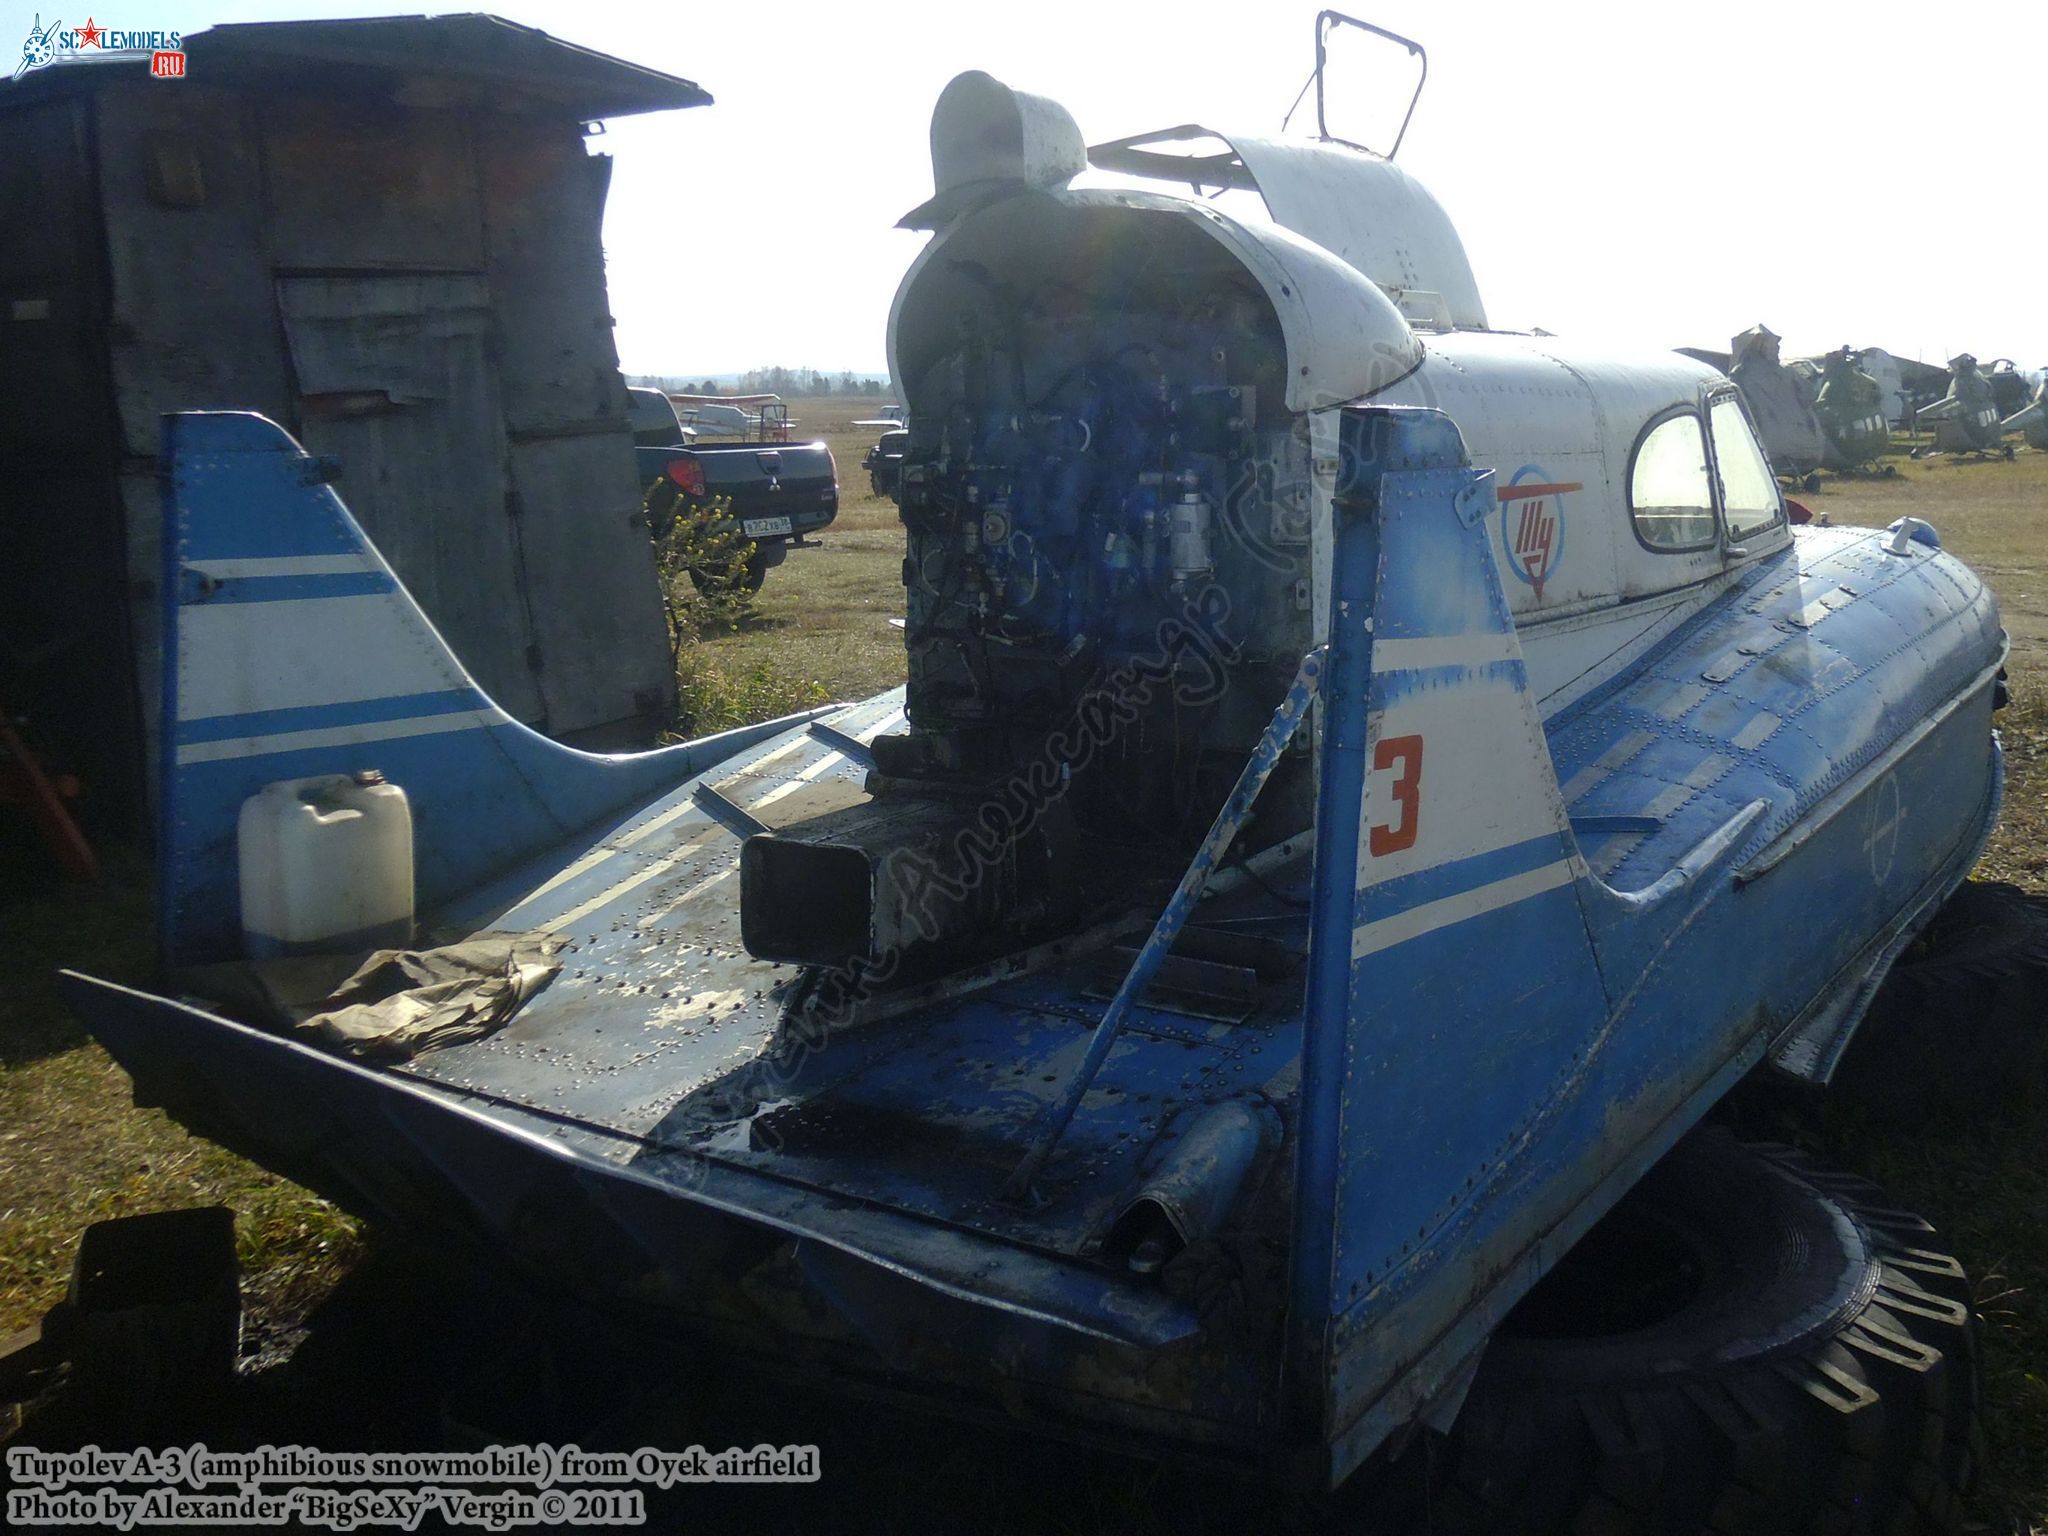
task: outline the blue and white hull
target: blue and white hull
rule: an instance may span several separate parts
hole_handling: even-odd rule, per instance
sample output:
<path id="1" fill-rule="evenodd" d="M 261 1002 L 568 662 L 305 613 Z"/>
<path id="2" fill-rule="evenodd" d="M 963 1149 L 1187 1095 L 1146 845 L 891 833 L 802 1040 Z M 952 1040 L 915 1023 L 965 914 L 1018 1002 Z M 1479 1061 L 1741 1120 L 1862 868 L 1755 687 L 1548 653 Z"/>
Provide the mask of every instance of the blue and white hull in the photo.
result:
<path id="1" fill-rule="evenodd" d="M 1500 1316 L 1654 1159 L 1759 1064 L 1824 1082 L 1890 957 L 1966 874 L 1996 815 L 2001 768 L 1991 722 L 2004 643 L 1992 594 L 1969 569 L 1912 533 L 1812 530 L 1748 564 L 1614 676 L 1546 716 L 1495 561 L 1495 477 L 1467 466 L 1455 429 L 1431 411 L 1343 411 L 1342 446 L 1362 468 L 1332 530 L 1314 828 L 1216 880 L 1188 926 L 1235 988 L 1141 996 L 1024 1201 L 1004 1196 L 1102 1019 L 1111 940 L 1144 930 L 1148 909 L 914 988 L 802 1007 L 815 978 L 748 954 L 739 939 L 740 853 L 748 836 L 862 802 L 872 741 L 901 722 L 900 694 L 634 758 L 590 758 L 532 736 L 477 691 L 294 443 L 259 417 L 173 418 L 165 954 L 180 971 L 234 957 L 233 808 L 266 781 L 378 766 L 414 800 L 424 917 L 433 933 L 544 932 L 565 941 L 560 975 L 494 1035 L 392 1064 L 368 1064 L 201 1004 L 67 975 L 67 995 L 136 1082 L 137 1098 L 374 1218 L 465 1241 L 551 1285 L 855 1378 L 973 1400 L 1124 1443 L 1199 1445 L 1331 1483 L 1451 1389 Z M 1131 1261 L 1132 1222 L 1170 1210 L 1189 1246 L 1237 1269 L 1231 1307 Z M 290 651 L 301 632 L 389 662 L 384 693 Z M 264 608 L 300 604 L 284 628 Z"/>

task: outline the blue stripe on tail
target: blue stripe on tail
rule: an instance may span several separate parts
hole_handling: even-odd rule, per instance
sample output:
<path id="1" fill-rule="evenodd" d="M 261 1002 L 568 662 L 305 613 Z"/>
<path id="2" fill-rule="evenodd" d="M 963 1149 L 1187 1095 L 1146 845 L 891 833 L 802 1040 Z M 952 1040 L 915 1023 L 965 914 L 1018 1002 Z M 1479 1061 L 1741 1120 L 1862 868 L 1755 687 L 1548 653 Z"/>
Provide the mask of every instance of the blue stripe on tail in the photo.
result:
<path id="1" fill-rule="evenodd" d="M 241 803 L 267 782 L 374 768 L 407 791 L 415 815 L 417 902 L 424 912 L 808 717 L 794 717 L 641 754 L 605 756 L 568 749 L 511 720 L 475 683 L 356 523 L 310 456 L 279 426 L 254 413 L 173 414 L 165 419 L 164 554 L 163 840 L 160 850 L 160 929 L 165 963 L 179 967 L 233 958 L 241 953 L 236 828 Z"/>

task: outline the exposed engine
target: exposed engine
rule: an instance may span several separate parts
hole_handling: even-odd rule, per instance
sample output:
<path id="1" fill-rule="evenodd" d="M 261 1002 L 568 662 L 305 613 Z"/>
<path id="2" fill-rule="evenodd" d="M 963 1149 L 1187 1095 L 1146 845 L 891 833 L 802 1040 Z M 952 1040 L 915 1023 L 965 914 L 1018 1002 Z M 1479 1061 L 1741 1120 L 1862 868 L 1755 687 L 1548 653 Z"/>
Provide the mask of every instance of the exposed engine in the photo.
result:
<path id="1" fill-rule="evenodd" d="M 909 377 L 910 425 L 899 496 L 907 536 L 907 726 L 874 742 L 873 802 L 752 841 L 743 878 L 746 943 L 756 955 L 816 964 L 897 952 L 910 975 L 1017 946 L 1119 908 L 1153 877 L 1172 878 L 1220 804 L 1309 642 L 1308 451 L 1282 408 L 1284 353 L 1266 298 L 1185 232 L 1124 209 L 1094 217 L 1066 216 L 1064 262 L 954 258 L 906 288 L 906 298 L 945 318 L 928 360 Z M 1296 761 L 1263 801 L 1270 842 L 1307 823 L 1305 762 Z"/>

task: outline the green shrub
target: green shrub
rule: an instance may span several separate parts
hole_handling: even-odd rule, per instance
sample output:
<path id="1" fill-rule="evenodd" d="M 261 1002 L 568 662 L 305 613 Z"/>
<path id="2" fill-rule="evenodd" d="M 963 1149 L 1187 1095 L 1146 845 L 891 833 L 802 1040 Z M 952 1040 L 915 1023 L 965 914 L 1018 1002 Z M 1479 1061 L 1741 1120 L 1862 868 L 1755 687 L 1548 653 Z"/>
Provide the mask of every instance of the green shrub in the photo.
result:
<path id="1" fill-rule="evenodd" d="M 657 571 L 667 617 L 677 684 L 677 719 L 671 738 L 685 740 L 768 719 L 830 701 L 828 691 L 815 680 L 802 678 L 766 661 L 740 670 L 722 663 L 708 641 L 736 631 L 756 617 L 755 594 L 760 579 L 748 568 L 756 546 L 739 532 L 723 497 L 696 509 L 681 504 L 665 481 L 655 481 L 644 498 L 654 543 Z"/>
<path id="2" fill-rule="evenodd" d="M 753 597 L 758 583 L 750 580 L 748 563 L 756 548 L 731 517 L 728 499 L 720 497 L 696 508 L 683 501 L 666 479 L 657 478 L 643 494 L 643 506 L 653 538 L 657 573 L 667 615 L 672 648 L 677 651 L 710 635 L 733 631 L 754 612 Z"/>

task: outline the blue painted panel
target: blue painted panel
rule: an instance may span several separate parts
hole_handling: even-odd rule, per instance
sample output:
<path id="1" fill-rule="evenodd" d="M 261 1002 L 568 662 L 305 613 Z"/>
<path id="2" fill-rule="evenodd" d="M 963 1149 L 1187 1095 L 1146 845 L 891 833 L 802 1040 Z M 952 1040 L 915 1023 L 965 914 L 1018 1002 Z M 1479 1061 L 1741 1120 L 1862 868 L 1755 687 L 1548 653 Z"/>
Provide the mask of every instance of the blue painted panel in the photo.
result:
<path id="1" fill-rule="evenodd" d="M 956 1386 L 1029 1390 L 1049 1417 L 1100 1416 L 1183 1440 L 1253 1444 L 1287 1423 L 1340 1474 L 1444 1385 L 1508 1304 L 1767 1048 L 1821 1076 L 1872 965 L 1964 874 L 1996 804 L 1989 682 L 2001 649 L 1995 606 L 1977 578 L 1928 546 L 1897 557 L 1846 529 L 1802 534 L 1626 674 L 1543 729 L 1488 545 L 1493 495 L 1441 415 L 1348 412 L 1349 447 L 1372 450 L 1339 502 L 1305 1021 L 1276 982 L 1244 1025 L 1216 1025 L 1138 1004 L 1039 1184 L 1040 1209 L 994 1198 L 1047 1100 L 1074 1069 L 1101 1008 L 1072 964 L 844 1032 L 785 1071 L 771 1060 L 788 972 L 739 951 L 729 883 L 736 840 L 691 804 L 694 776 L 711 765 L 749 815 L 771 816 L 774 793 L 859 778 L 858 746 L 900 706 L 888 697 L 837 716 L 832 732 L 747 735 L 624 760 L 568 752 L 502 720 L 400 591 L 311 586 L 384 569 L 344 511 L 277 429 L 250 417 L 180 417 L 173 429 L 173 642 L 232 657 L 289 604 L 380 658 L 371 689 L 280 695 L 268 673 L 173 669 L 173 955 L 201 959 L 232 936 L 233 812 L 270 778 L 376 765 L 414 794 L 424 889 L 450 920 L 553 927 L 573 943 L 563 975 L 493 1038 L 375 1071 L 119 988 L 74 986 L 98 1033 L 142 1082 L 203 1097 L 207 1113 L 288 1168 L 382 1215 L 486 1232 L 524 1260 L 701 1313 L 721 1255 L 796 1243 L 760 1285 L 831 1349 L 853 1335 L 886 1362 Z M 1207 1331 L 1152 1284 L 1101 1261 L 1096 1244 L 1141 1167 L 1189 1110 L 1239 1095 L 1272 1103 L 1295 1127 L 1293 1416 L 1276 1412 L 1266 1336 Z"/>
<path id="2" fill-rule="evenodd" d="M 812 716 L 807 714 L 637 756 L 603 756 L 567 749 L 512 721 L 476 686 L 387 567 L 307 455 L 277 425 L 250 413 L 187 413 L 166 418 L 164 590 L 178 599 L 166 604 L 161 929 L 166 962 L 183 965 L 233 958 L 241 949 L 234 831 L 242 802 L 267 782 L 374 767 L 405 789 L 414 809 L 418 903 L 426 910 Z M 319 620 L 330 653 L 309 658 L 277 649 L 301 628 L 300 615 Z"/>
<path id="3" fill-rule="evenodd" d="M 293 706 L 179 721 L 175 730 L 179 744 L 219 741 L 450 714 L 477 708 L 477 695 L 469 689 L 446 690 L 305 706 Z"/>
<path id="4" fill-rule="evenodd" d="M 1461 466 L 1463 446 L 1455 444 L 1432 466 L 1381 474 L 1371 514 L 1378 544 L 1367 635 L 1337 635 L 1370 654 L 1368 686 L 1329 702 L 1321 816 L 1335 818 L 1330 796 L 1352 794 L 1362 808 L 1349 819 L 1355 879 L 1336 889 L 1340 869 L 1319 872 L 1310 995 L 1341 985 L 1344 1012 L 1311 1014 L 1305 1060 L 1340 1073 L 1335 1097 L 1304 1093 L 1303 1161 L 1333 1160 L 1325 1198 L 1314 1166 L 1304 1167 L 1302 1275 L 1296 1295 L 1328 1331 L 1303 1349 L 1324 1362 L 1321 1390 L 1329 1394 L 1347 1330 L 1386 1295 L 1391 1273 L 1440 1264 L 1439 1232 L 1482 1186 L 1519 1157 L 1527 1126 L 1598 1034 L 1608 1005 L 1580 906 L 1577 857 L 1483 520 L 1467 525 L 1459 499 L 1491 496 L 1491 477 Z M 1426 1314 L 1400 1325 L 1419 1341 L 1450 1319 L 1470 1298 L 1423 1287 Z M 1321 1411 L 1332 1437 L 1364 1404 L 1324 1396 Z M 1370 537 L 1356 509 L 1339 532 L 1338 570 L 1354 570 L 1344 546 Z M 1362 727 L 1371 747 L 1346 763 L 1331 750 Z M 1404 753 L 1418 754 L 1412 801 L 1403 802 Z M 1328 1225 L 1328 1254 L 1317 1253 L 1314 1233 Z M 1326 863 L 1346 852 L 1318 843 Z M 1366 776 L 1362 795 L 1345 774 Z"/>
<path id="5" fill-rule="evenodd" d="M 240 1143 L 361 1207 L 432 1223 L 454 1209 L 474 1211 L 482 1232 L 514 1244 L 514 1256 L 529 1263 L 552 1246 L 533 1223 L 552 1214 L 576 1240 L 600 1244 L 592 1253 L 555 1245 L 559 1264 L 596 1290 L 643 1300 L 654 1294 L 661 1260 L 677 1275 L 730 1257 L 713 1218 L 736 1215 L 779 1236 L 801 1236 L 925 1282 L 913 1295 L 929 1310 L 938 1296 L 1062 1331 L 1066 1348 L 1053 1352 L 1063 1365 L 1090 1343 L 1170 1344 L 1191 1334 L 1195 1321 L 1179 1304 L 1098 1273 L 1014 1250 L 937 1239 L 917 1243 L 926 1226 L 736 1171 L 710 1170 L 697 1158 L 636 1154 L 633 1146 L 512 1107 L 473 1103 L 145 993 L 66 974 L 64 992 L 133 1074 L 167 1089 L 183 1113 L 232 1110 Z M 934 1346 L 958 1330 L 959 1318 L 927 1310 Z M 252 1080 L 267 1085 L 260 1104 L 245 1094 Z"/>
<path id="6" fill-rule="evenodd" d="M 203 601 L 214 605 L 250 602 L 264 602 L 347 597 L 388 593 L 396 588 L 394 579 L 375 570 L 326 574 L 269 576 L 232 578 L 206 587 Z"/>
<path id="7" fill-rule="evenodd" d="M 1505 1307 L 1774 1041 L 1820 1060 L 1854 1020 L 1856 987 L 1965 874 L 1995 805 L 1998 767 L 1987 712 L 2002 640 L 1990 594 L 1970 572 L 1930 548 L 1892 557 L 1873 535 L 1826 529 L 1759 565 L 1631 672 L 1538 731 L 1522 726 L 1475 742 L 1489 765 L 1484 786 L 1451 778 L 1459 814 L 1501 822 L 1508 803 L 1583 817 L 1597 874 L 1578 865 L 1576 839 L 1562 828 L 1376 881 L 1371 850 L 1358 855 L 1359 885 L 1343 892 L 1319 869 L 1311 996 L 1348 959 L 1349 1017 L 1310 1010 L 1299 1259 L 1312 1269 L 1296 1300 L 1320 1303 L 1328 1331 L 1295 1354 L 1324 1362 L 1301 1386 L 1320 1400 L 1338 1476 L 1448 1381 Z M 1460 544 L 1460 471 L 1408 469 L 1379 478 L 1371 636 L 1332 667 L 1371 657 L 1365 697 L 1334 696 L 1324 755 L 1323 816 L 1348 792 L 1364 805 L 1351 826 L 1398 823 L 1381 761 L 1335 751 L 1345 739 L 1531 719 L 1517 654 L 1451 677 L 1398 664 L 1510 637 L 1492 563 Z M 1313 1092 L 1337 1031 L 1345 1038 L 1338 1093 L 1326 1101 Z M 1444 825 L 1428 820 L 1435 754 L 1423 752 L 1421 852 Z M 1487 590 L 1485 606 L 1444 601 L 1444 587 Z M 1464 701 L 1458 714 L 1443 712 L 1447 687 Z M 1325 1210 L 1331 1248 L 1316 1251 Z M 1331 954 L 1348 927 L 1352 954 Z"/>

